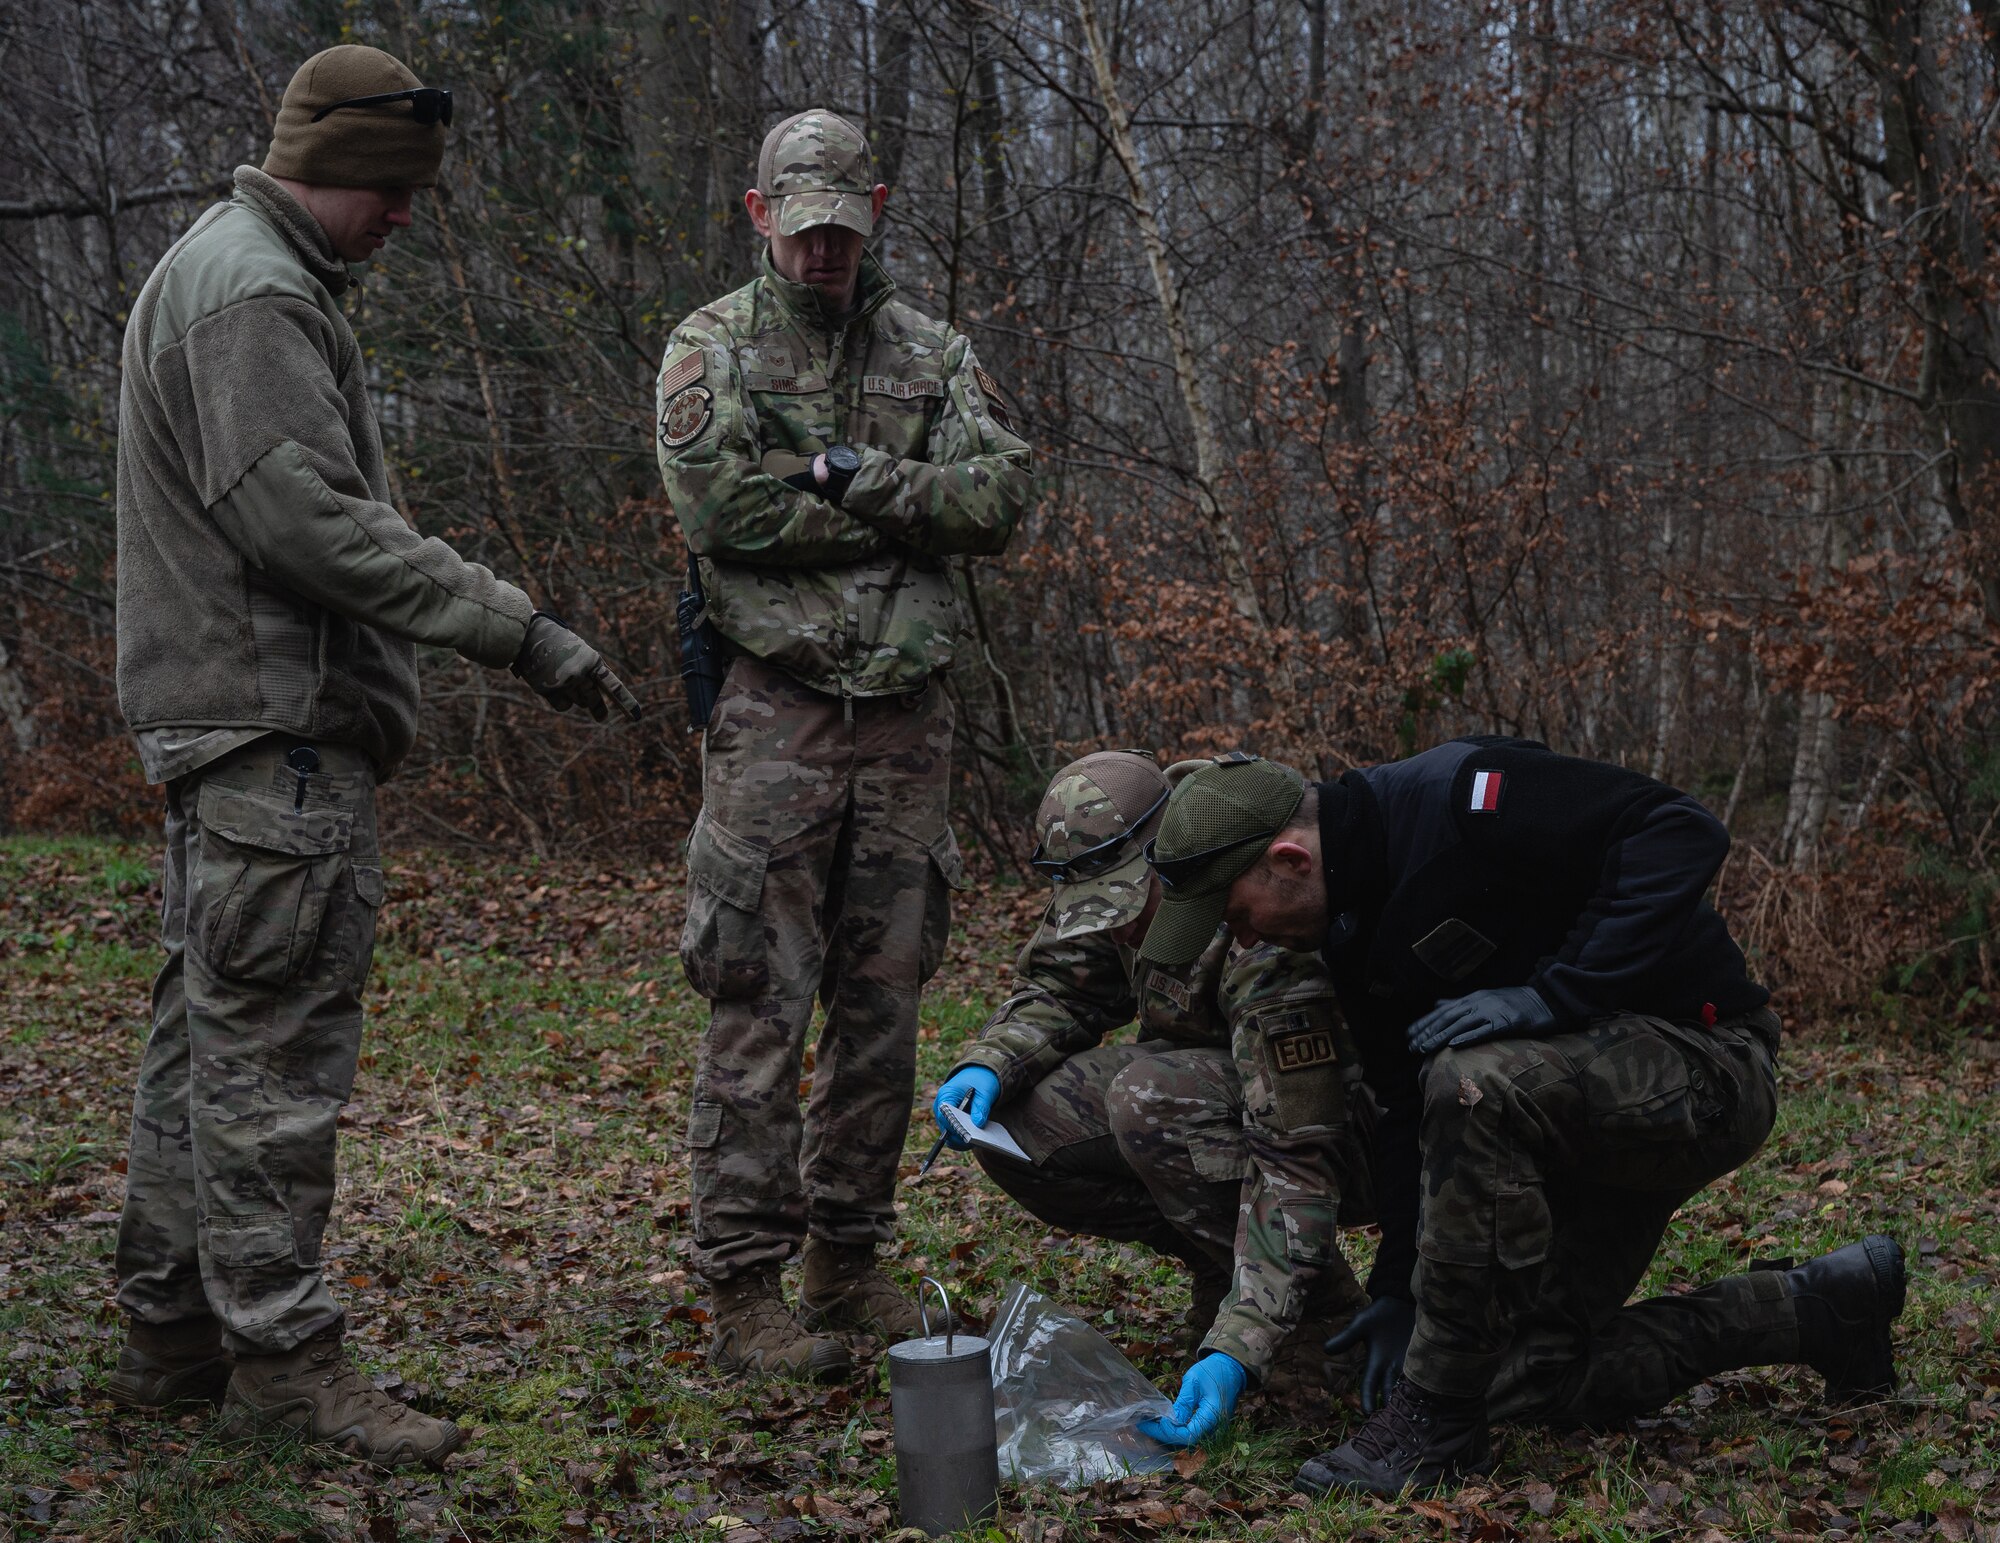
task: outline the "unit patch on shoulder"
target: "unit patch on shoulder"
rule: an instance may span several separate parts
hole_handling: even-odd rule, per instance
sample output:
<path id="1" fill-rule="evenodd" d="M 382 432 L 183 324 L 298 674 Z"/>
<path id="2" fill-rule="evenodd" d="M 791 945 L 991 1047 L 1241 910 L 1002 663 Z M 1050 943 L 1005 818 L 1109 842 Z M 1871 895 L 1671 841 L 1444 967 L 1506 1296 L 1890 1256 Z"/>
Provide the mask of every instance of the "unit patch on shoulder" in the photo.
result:
<path id="1" fill-rule="evenodd" d="M 676 449 L 689 443 L 697 437 L 707 425 L 712 411 L 712 395 L 704 386 L 692 385 L 679 390 L 662 408 L 659 431 L 661 443 L 669 449 Z"/>
<path id="2" fill-rule="evenodd" d="M 682 389 L 701 380 L 704 370 L 704 359 L 701 351 L 697 350 L 686 355 L 676 362 L 664 368 L 658 387 L 659 398 L 664 401 Z"/>
<path id="3" fill-rule="evenodd" d="M 1001 394 L 992 376 L 976 363 L 973 368 L 974 377 L 986 399 L 989 410 L 1000 424 L 1011 433 L 1014 427 L 1009 413 L 1001 398 Z"/>
<path id="4" fill-rule="evenodd" d="M 1503 782 L 1503 773 L 1497 770 L 1476 770 L 1472 778 L 1468 812 L 1480 814 L 1494 814 L 1499 811 Z"/>

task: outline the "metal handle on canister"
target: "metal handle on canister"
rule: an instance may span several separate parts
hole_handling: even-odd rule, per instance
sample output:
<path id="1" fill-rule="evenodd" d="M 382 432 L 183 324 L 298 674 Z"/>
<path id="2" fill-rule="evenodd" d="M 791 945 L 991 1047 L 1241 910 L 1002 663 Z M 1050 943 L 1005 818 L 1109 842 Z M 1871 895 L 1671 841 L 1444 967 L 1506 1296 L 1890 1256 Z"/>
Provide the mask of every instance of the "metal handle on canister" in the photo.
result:
<path id="1" fill-rule="evenodd" d="M 997 1437 L 991 1381 L 990 1347 L 983 1337 L 953 1334 L 950 1300 L 939 1282 L 922 1276 L 917 1300 L 924 1336 L 889 1348 L 890 1380 L 899 1508 L 902 1522 L 933 1537 L 970 1527 L 996 1514 L 998 1497 Z M 947 1320 L 944 1335 L 932 1335 L 921 1286 L 934 1287 L 943 1303 Z"/>

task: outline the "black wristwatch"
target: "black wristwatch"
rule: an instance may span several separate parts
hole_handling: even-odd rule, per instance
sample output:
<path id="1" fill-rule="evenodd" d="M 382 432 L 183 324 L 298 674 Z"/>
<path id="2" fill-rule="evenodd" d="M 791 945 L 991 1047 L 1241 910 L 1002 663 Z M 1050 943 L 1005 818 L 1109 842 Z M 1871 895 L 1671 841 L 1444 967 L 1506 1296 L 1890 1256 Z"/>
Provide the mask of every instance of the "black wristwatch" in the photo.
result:
<path id="1" fill-rule="evenodd" d="M 823 452 L 828 466 L 828 479 L 818 491 L 827 501 L 839 505 L 861 466 L 861 457 L 853 446 L 843 443 L 830 446 Z"/>

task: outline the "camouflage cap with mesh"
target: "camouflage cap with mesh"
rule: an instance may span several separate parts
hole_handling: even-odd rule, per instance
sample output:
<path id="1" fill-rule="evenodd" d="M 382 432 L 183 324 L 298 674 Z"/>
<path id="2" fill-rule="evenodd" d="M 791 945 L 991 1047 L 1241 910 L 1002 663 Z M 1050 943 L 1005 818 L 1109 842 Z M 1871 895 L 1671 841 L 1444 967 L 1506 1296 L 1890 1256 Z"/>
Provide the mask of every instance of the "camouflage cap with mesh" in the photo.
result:
<path id="1" fill-rule="evenodd" d="M 767 134 L 759 157 L 757 188 L 769 199 L 774 232 L 792 237 L 815 225 L 836 224 L 869 236 L 873 229 L 871 156 L 865 136 L 850 123 L 825 109 L 813 108 L 783 120 Z"/>
<path id="2" fill-rule="evenodd" d="M 1159 827 L 1169 782 L 1152 756 L 1132 751 L 1104 751 L 1085 756 L 1060 771 L 1045 794 L 1036 817 L 1038 841 L 1034 862 L 1038 870 L 1055 879 L 1056 888 L 1045 918 L 1061 939 L 1075 937 L 1135 922 L 1146 906 L 1151 882 L 1143 848 Z"/>
<path id="3" fill-rule="evenodd" d="M 1169 966 L 1191 962 L 1209 944 L 1222 920 L 1231 885 L 1255 863 L 1300 806 L 1307 785 L 1302 774 L 1289 766 L 1234 751 L 1180 779 L 1168 804 L 1151 855 L 1163 885 L 1162 901 L 1141 948 L 1142 958 Z"/>

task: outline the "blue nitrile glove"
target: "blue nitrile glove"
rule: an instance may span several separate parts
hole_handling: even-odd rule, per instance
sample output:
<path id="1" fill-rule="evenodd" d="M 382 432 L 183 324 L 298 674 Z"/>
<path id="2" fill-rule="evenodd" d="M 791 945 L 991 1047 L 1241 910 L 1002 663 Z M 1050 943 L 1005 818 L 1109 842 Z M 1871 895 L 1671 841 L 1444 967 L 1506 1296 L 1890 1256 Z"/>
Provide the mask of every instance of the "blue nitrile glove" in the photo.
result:
<path id="1" fill-rule="evenodd" d="M 1170 1447 L 1189 1447 L 1199 1443 L 1226 1423 L 1248 1380 L 1245 1368 L 1229 1355 L 1214 1351 L 1201 1359 L 1183 1376 L 1169 1422 L 1150 1417 L 1137 1423 L 1137 1431 Z"/>
<path id="2" fill-rule="evenodd" d="M 1371 1414 L 1384 1403 L 1403 1369 L 1416 1318 L 1416 1304 L 1393 1296 L 1374 1300 L 1355 1315 L 1347 1326 L 1324 1341 L 1323 1350 L 1331 1356 L 1360 1343 L 1366 1346 L 1367 1358 L 1361 1384 L 1363 1410 Z"/>
<path id="3" fill-rule="evenodd" d="M 1447 1045 L 1464 1046 L 1495 1038 L 1546 1033 L 1556 1028 L 1555 1015 L 1541 995 L 1530 986 L 1480 989 L 1460 998 L 1440 1001 L 1436 1007 L 1410 1025 L 1407 1036 L 1410 1050 L 1426 1056 Z"/>
<path id="4" fill-rule="evenodd" d="M 941 1132 L 952 1147 L 963 1150 L 968 1144 L 953 1135 L 942 1112 L 947 1105 L 963 1107 L 973 1124 L 984 1127 L 1002 1088 L 997 1074 L 984 1067 L 968 1066 L 958 1070 L 940 1087 L 933 1101 L 933 1116 Z"/>

